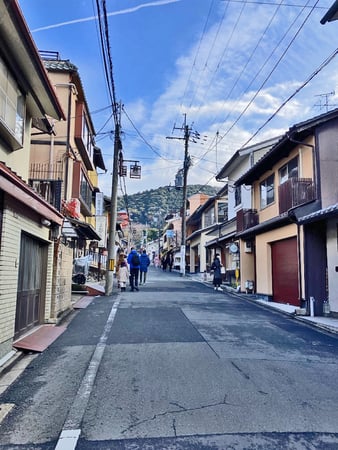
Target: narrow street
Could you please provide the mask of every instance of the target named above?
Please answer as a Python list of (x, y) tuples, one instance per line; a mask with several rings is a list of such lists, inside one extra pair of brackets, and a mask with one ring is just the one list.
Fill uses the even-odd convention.
[(336, 386), (338, 367), (338, 337), (321, 331), (228, 293), (215, 291), (210, 287), (189, 278), (151, 268), (146, 285), (142, 285), (139, 292), (116, 293), (109, 297), (96, 297), (87, 308), (74, 312), (72, 320), (67, 323), (67, 329), (44, 353), (24, 356), (32, 360), (20, 377), (16, 379), (0, 397), (0, 411), (7, 408), (9, 412), (0, 425), (0, 449), (134, 449), (338, 449), (338, 393)]

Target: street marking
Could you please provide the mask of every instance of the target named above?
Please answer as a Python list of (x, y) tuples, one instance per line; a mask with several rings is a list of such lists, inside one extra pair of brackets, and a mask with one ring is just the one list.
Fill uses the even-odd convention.
[(106, 323), (102, 334), (91, 359), (87, 370), (84, 376), (66, 420), (57, 443), (55, 450), (74, 450), (81, 433), (80, 425), (84, 416), (85, 412), (98, 370), (102, 359), (109, 333), (112, 327), (120, 301), (120, 297), (118, 294), (117, 299), (113, 305)]
[(0, 423), (2, 423), (2, 422), (6, 417), (15, 405), (16, 404), (8, 403), (6, 404), (0, 404)]
[(56, 447), (55, 450), (71, 450), (76, 448), (77, 442), (80, 435), (81, 431), (80, 429), (76, 430), (63, 430), (60, 436)]

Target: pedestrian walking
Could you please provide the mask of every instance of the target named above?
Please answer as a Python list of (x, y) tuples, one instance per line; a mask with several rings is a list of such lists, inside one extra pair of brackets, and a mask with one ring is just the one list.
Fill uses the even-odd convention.
[(125, 292), (126, 290), (127, 281), (129, 280), (129, 275), (130, 277), (128, 266), (126, 262), (121, 260), (118, 273), (117, 278), (118, 276), (118, 282), (121, 289), (121, 292)]
[(129, 265), (130, 269), (130, 291), (135, 291), (133, 290), (139, 291), (138, 285), (138, 281), (140, 265), (140, 257), (136, 250), (132, 247), (131, 250), (128, 256), (127, 261)]
[(154, 264), (155, 268), (158, 268), (160, 265), (160, 260), (157, 254), (154, 258)]
[(213, 278), (214, 290), (223, 291), (223, 289), (221, 287), (222, 281), (221, 268), (222, 266), (219, 258), (219, 254), (216, 254), (213, 262), (211, 266), (211, 270), (213, 271)]
[(174, 259), (173, 252), (173, 246), (171, 245), (169, 250), (166, 256), (166, 262), (170, 272), (172, 271), (173, 263)]
[(164, 254), (161, 258), (161, 263), (163, 272), (164, 271), (166, 271), (167, 267), (167, 261), (165, 256)]
[(126, 255), (124, 253), (120, 253), (118, 257), (118, 259), (116, 265), (116, 276), (118, 283), (118, 288), (120, 288), (119, 279), (119, 272), (122, 262), (126, 262)]
[(145, 284), (147, 275), (148, 267), (150, 264), (150, 259), (146, 252), (146, 250), (143, 250), (142, 254), (140, 256), (140, 284)]

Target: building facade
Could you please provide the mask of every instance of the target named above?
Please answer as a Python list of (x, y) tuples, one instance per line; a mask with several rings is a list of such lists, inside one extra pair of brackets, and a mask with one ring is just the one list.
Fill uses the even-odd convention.
[(52, 306), (53, 264), (54, 242), (60, 237), (63, 220), (62, 214), (52, 205), (29, 186), (30, 138), (32, 127), (44, 133), (51, 133), (52, 126), (48, 118), (56, 120), (64, 119), (64, 113), (46, 73), (21, 12), (16, 2), (5, 2), (1, 0), (0, 5), (0, 193), (0, 359), (11, 353), (14, 340), (36, 326), (50, 322)]
[[(243, 280), (254, 277), (256, 293), (272, 301), (291, 304), (297, 307), (306, 307), (308, 311), (313, 307), (315, 315), (323, 314), (324, 304), (328, 299), (334, 314), (338, 311), (336, 292), (337, 280), (336, 271), (338, 256), (338, 222), (337, 218), (338, 182), (337, 175), (338, 109), (292, 126), (262, 159), (236, 181), (235, 186), (246, 185), (252, 186), (252, 207), (246, 218), (237, 216), (237, 235), (240, 242), (242, 283), (240, 289), (244, 290)], [(245, 248), (251, 248), (250, 254), (245, 252)]]

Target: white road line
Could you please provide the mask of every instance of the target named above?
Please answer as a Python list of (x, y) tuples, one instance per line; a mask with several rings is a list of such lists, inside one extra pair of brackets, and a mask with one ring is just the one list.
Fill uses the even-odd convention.
[(5, 404), (0, 404), (0, 423), (1, 423), (13, 408), (15, 405), (16, 404), (8, 403), (3, 403)]
[(108, 337), (110, 331), (120, 302), (120, 298), (118, 294), (117, 300), (114, 303), (100, 339), (96, 347), (86, 372), (84, 376), (66, 420), (56, 446), (54, 450), (74, 450), (81, 433), (81, 429), (80, 427), (89, 399), (99, 366), (101, 362)]

